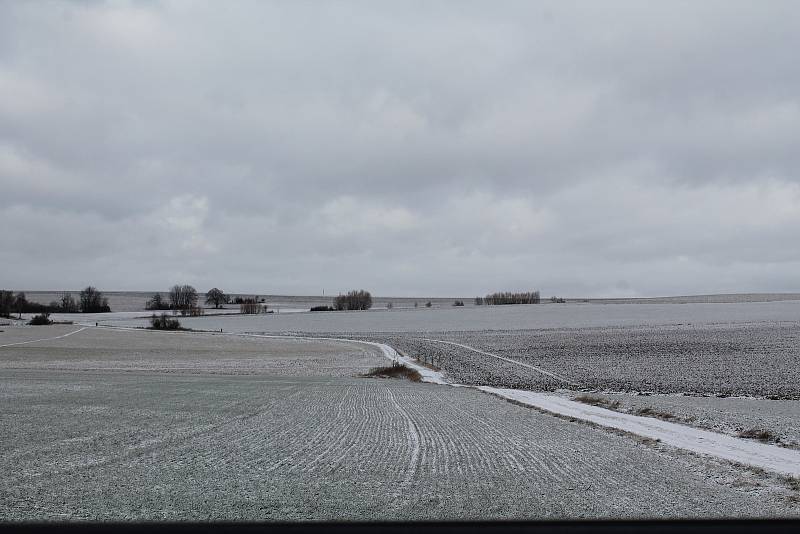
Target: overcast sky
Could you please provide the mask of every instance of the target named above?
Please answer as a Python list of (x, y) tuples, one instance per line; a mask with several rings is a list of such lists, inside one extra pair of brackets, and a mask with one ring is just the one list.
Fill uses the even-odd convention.
[(0, 2), (0, 287), (34, 289), (76, 289), (91, 283), (105, 290), (164, 289), (177, 282), (238, 292), (320, 294), (360, 287), (391, 296), (470, 296), (503, 289), (541, 289), (544, 296), (646, 296), (721, 292), (800, 291), (800, 2), (668, 1), (660, 2), (431, 2), (245, 2)]

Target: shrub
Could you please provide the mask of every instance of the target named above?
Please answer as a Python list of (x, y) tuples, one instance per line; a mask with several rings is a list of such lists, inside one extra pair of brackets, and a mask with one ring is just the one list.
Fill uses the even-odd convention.
[(635, 415), (651, 417), (667, 420), (671, 420), (676, 419), (676, 416), (670, 413), (657, 410), (653, 408), (649, 407), (644, 407), (636, 410)]
[(536, 304), (540, 303), (540, 295), (539, 291), (533, 291), (531, 292), (498, 292), (487, 295), (484, 299), (484, 302), (488, 305), (524, 304)]
[(573, 400), (579, 402), (590, 405), (612, 409), (616, 409), (620, 406), (620, 402), (615, 400), (613, 401), (597, 396), (590, 395), (586, 394), (582, 394), (573, 398)]
[(336, 311), (334, 307), (328, 306), (315, 306), (309, 309), (313, 312), (326, 311)]
[(738, 436), (742, 438), (750, 439), (754, 439), (765, 442), (769, 441), (774, 438), (774, 435), (769, 431), (765, 429), (753, 428), (739, 432)]
[(427, 301), (429, 302), (426, 302), (425, 307), (430, 308), (432, 307), (432, 305), (431, 301)]
[(422, 377), (419, 372), (396, 362), (393, 362), (391, 366), (380, 367), (374, 368), (362, 376), (366, 377), (389, 378), (405, 378), (414, 382), (419, 382)]
[(464, 306), (464, 302), (460, 300), (456, 300), (455, 302), (454, 300), (453, 306), (460, 307)]
[(54, 323), (49, 319), (49, 313), (40, 313), (32, 318), (28, 323), (30, 325), (50, 325)]
[(552, 296), (551, 298), (550, 296), (550, 301), (553, 303), (565, 303), (566, 301), (564, 298)]
[(178, 319), (171, 318), (167, 314), (163, 313), (159, 316), (153, 314), (151, 318), (151, 324), (150, 329), (161, 330), (184, 330), (181, 325)]
[(363, 290), (352, 290), (344, 295), (341, 294), (337, 296), (334, 302), (334, 307), (338, 310), (369, 310), (372, 306), (372, 298), (370, 292)]

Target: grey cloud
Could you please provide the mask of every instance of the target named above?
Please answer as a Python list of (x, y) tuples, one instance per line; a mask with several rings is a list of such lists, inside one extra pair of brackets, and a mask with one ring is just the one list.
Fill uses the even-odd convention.
[[(6, 285), (26, 288), (74, 286), (89, 277), (112, 289), (160, 288), (166, 271), (198, 285), (219, 285), (242, 291), (310, 293), (367, 284), (377, 293), (472, 294), (507, 287), (541, 287), (544, 292), (572, 295), (636, 295), (722, 291), (800, 290), (800, 251), (790, 243), (800, 232), (800, 72), (793, 52), (800, 47), (796, 2), (672, 2), (663, 4), (556, 2), (422, 2), (395, 5), (356, 1), (324, 5), (286, 2), (184, 3), (124, 2), (0, 3), (0, 195), (1, 246), (8, 251)], [(57, 275), (38, 265), (61, 265)]]

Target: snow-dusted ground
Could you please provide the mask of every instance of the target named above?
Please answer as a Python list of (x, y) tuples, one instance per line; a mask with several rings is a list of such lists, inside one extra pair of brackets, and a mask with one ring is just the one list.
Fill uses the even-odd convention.
[[(640, 415), (640, 411), (650, 412), (674, 422), (735, 436), (744, 430), (757, 429), (765, 430), (772, 434), (771, 443), (800, 449), (800, 400), (757, 398), (759, 397), (727, 397), (674, 394), (635, 394), (615, 392), (593, 392), (587, 394), (610, 403), (617, 403), (615, 410)], [(570, 390), (557, 390), (556, 393), (570, 399), (586, 392), (578, 392)]]
[(652, 418), (623, 413), (570, 400), (554, 394), (479, 386), (478, 389), (558, 415), (590, 422), (605, 427), (628, 432), (686, 450), (768, 470), (790, 476), (800, 476), (800, 451), (756, 442)]
[[(676, 305), (672, 304), (589, 304), (581, 303), (504, 306), (457, 307), (402, 309), (374, 309), (367, 311), (312, 312), (290, 314), (284, 313), (264, 315), (187, 318), (183, 323), (186, 327), (197, 329), (222, 329), (229, 332), (296, 333), (417, 332), (510, 330), (564, 328), (587, 328), (650, 325), (759, 323), (792, 322), (800, 321), (800, 301), (776, 302), (702, 303)], [(142, 326), (144, 322), (132, 320), (127, 326)]]
[(466, 332), (363, 334), (364, 338), (388, 343), (401, 351), (433, 358), (454, 382), (539, 391), (563, 388), (654, 393), (686, 393), (735, 396), (755, 396), (800, 399), (800, 322), (781, 323), (595, 328)]
[[(619, 412), (570, 400), (561, 396), (550, 393), (484, 386), (464, 386), (470, 387), (561, 416), (587, 421), (604, 427), (627, 432), (685, 450), (764, 469), (790, 476), (800, 476), (800, 451), (756, 442), (741, 438), (648, 417)], [(428, 342), (441, 343), (533, 369), (549, 377), (566, 382), (563, 378), (554, 373), (490, 353), (459, 343), (427, 339)], [(447, 380), (444, 373), (428, 370), (427, 381), (443, 384), (463, 385)], [(403, 362), (418, 369), (420, 365), (406, 357)], [(386, 355), (395, 358), (393, 354)]]
[[(344, 341), (274, 338), (90, 328), (62, 338), (75, 327), (20, 328), (13, 341), (48, 339), (0, 348), (0, 437), (0, 519), (406, 519), (572, 518), (587, 517), (759, 517), (798, 516), (796, 493), (768, 474), (750, 472), (710, 458), (687, 455), (497, 400), (474, 388), (438, 386), (398, 380), (355, 378), (362, 370), (399, 356), (389, 347)], [(317, 375), (326, 361), (333, 376)]]

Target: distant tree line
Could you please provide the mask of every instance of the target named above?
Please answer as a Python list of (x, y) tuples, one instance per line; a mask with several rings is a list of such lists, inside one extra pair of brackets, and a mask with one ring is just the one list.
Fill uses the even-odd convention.
[(24, 292), (14, 292), (6, 290), (0, 290), (0, 316), (9, 318), (12, 313), (16, 313), (20, 318), (23, 313), (49, 314), (54, 313), (106, 313), (111, 311), (106, 297), (93, 286), (88, 286), (79, 293), (77, 302), (70, 292), (62, 292), (58, 301), (53, 301), (46, 305), (28, 300)]
[[(198, 305), (199, 294), (193, 286), (186, 284), (177, 284), (169, 288), (166, 299), (160, 293), (156, 293), (146, 302), (146, 309), (155, 311), (162, 310), (171, 310), (176, 314), (195, 316), (204, 314), (204, 309)], [(231, 304), (239, 305), (240, 313), (245, 314), (272, 313), (266, 309), (265, 299), (257, 296), (247, 297), (237, 296), (233, 298), (222, 290), (215, 287), (205, 292), (205, 303), (212, 306), (216, 309), (223, 308), (225, 304)]]
[(341, 294), (336, 297), (334, 301), (334, 307), (338, 310), (369, 310), (372, 306), (372, 298), (370, 292), (363, 290), (353, 290), (343, 295)]
[(530, 292), (498, 292), (486, 295), (485, 297), (475, 297), (475, 305), (496, 305), (519, 304), (539, 304), (541, 300), (539, 291), (534, 291)]

